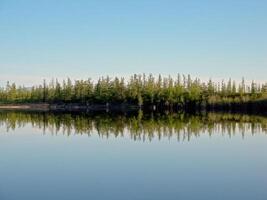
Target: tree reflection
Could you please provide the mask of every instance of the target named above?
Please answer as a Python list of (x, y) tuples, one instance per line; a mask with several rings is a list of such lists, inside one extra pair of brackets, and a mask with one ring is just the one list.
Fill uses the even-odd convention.
[(193, 137), (198, 137), (203, 134), (211, 136), (215, 134), (222, 134), (231, 137), (237, 133), (241, 133), (244, 138), (246, 134), (267, 133), (267, 118), (262, 116), (222, 113), (200, 113), (192, 115), (185, 113), (154, 114), (154, 113), (145, 114), (140, 111), (139, 113), (125, 114), (120, 114), (100, 113), (96, 114), (90, 113), (61, 113), (39, 112), (29, 112), (3, 111), (0, 114), (0, 127), (6, 127), (7, 131), (23, 127), (29, 124), (33, 127), (43, 130), (44, 134), (49, 133), (56, 135), (61, 133), (66, 135), (77, 134), (88, 134), (86, 135), (98, 134), (99, 136), (107, 138), (111, 136), (118, 137), (130, 136), (134, 140), (151, 140), (154, 138), (169, 138), (176, 137), (178, 141), (189, 140)]

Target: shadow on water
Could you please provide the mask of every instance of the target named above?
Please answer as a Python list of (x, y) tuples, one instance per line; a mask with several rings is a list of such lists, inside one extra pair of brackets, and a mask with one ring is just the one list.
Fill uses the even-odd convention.
[(246, 134), (267, 133), (267, 117), (263, 116), (250, 115), (227, 113), (216, 113), (212, 112), (204, 113), (197, 113), (193, 114), (187, 113), (143, 113), (143, 111), (127, 113), (92, 113), (58, 112), (37, 112), (15, 111), (0, 111), (0, 127), (5, 127), (7, 131), (23, 127), (27, 125), (43, 130), (44, 135), (49, 133), (54, 135), (63, 134), (68, 136), (75, 134), (86, 134), (89, 136), (93, 134), (97, 134), (101, 137), (108, 137), (112, 136), (119, 137), (130, 136), (131, 139), (138, 140), (151, 140), (154, 138), (158, 138), (159, 140), (164, 137), (169, 138), (176, 137), (178, 141), (190, 140), (193, 137), (197, 137), (203, 134), (207, 134), (210, 136), (217, 134), (227, 135), (230, 137), (240, 132), (245, 139)]

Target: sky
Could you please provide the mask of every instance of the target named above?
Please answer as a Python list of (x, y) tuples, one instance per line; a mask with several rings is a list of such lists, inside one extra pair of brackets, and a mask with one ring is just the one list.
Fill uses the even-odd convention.
[(47, 0), (43, 1), (29, 0), (0, 0), (0, 85), (5, 85), (8, 80), (19, 84), (30, 85), (41, 83), (42, 79), (61, 78), (84, 79), (90, 77), (95, 79), (101, 76), (128, 76), (135, 73), (148, 73), (168, 75), (187, 74), (204, 79), (231, 79), (241, 80), (242, 76), (248, 80), (267, 81), (267, 0), (261, 0), (179, 0), (93, 0)]

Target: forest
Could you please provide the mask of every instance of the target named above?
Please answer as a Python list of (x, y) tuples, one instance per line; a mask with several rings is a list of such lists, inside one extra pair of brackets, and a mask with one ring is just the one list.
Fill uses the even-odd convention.
[(229, 109), (240, 110), (244, 109), (253, 110), (261, 110), (267, 108), (266, 102), (267, 96), (267, 84), (257, 84), (253, 81), (247, 85), (243, 77), (239, 84), (230, 79), (226, 81), (216, 82), (211, 80), (204, 82), (198, 78), (192, 79), (190, 75), (187, 76), (178, 74), (176, 78), (170, 76), (164, 77), (160, 75), (156, 77), (151, 74), (147, 75), (143, 74), (134, 74), (129, 79), (114, 77), (116, 78), (102, 77), (95, 81), (91, 79), (85, 80), (77, 80), (73, 81), (69, 78), (61, 82), (53, 79), (48, 82), (45, 80), (39, 85), (31, 87), (18, 86), (14, 83), (7, 82), (5, 87), (0, 88), (0, 104), (14, 104), (37, 103), (60, 104), (76, 104), (89, 106), (99, 104), (108, 105), (134, 105), (142, 108), (165, 109), (192, 109), (192, 110), (205, 108), (206, 109)]

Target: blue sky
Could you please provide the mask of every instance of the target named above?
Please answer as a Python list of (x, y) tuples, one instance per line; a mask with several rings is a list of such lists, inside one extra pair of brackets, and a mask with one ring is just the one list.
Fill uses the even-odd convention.
[(206, 0), (188, 0), (180, 1), (164, 0), (160, 1), (144, 0), (129, 1), (125, 0), (104, 1), (98, 0), (60, 0), (56, 1), (52, 0), (39, 1), (33, 0), (0, 0), (0, 85), (4, 85), (7, 80), (21, 84), (29, 85), (38, 83), (43, 78), (59, 78), (70, 77), (75, 79), (91, 77), (96, 78), (103, 75), (117, 76), (127, 76), (134, 73), (147, 73), (173, 75), (177, 73), (190, 74), (205, 79), (211, 78), (215, 79), (230, 78), (240, 80), (242, 76), (249, 80), (253, 79), (261, 81), (267, 81), (267, 0), (226, 0), (222, 1)]

